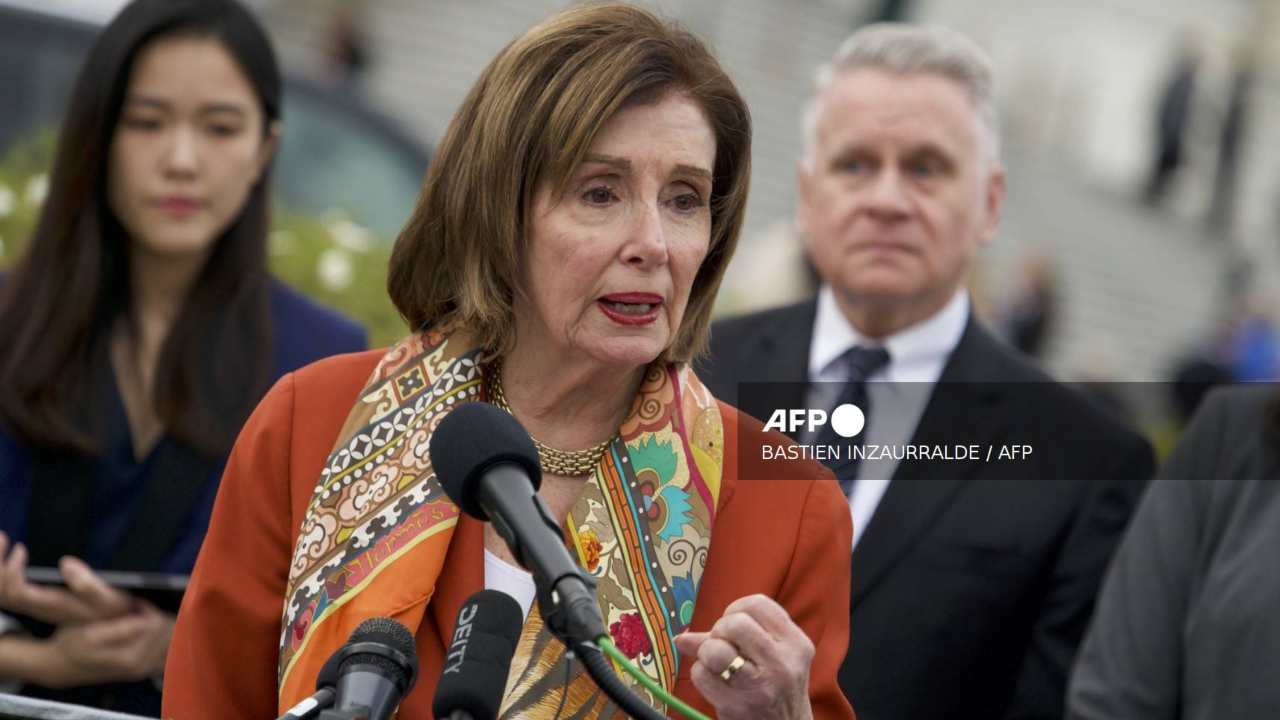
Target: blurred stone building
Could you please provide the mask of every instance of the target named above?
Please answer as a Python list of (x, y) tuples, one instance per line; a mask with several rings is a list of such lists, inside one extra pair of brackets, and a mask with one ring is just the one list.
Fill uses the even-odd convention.
[[(913, 20), (949, 25), (970, 35), (990, 52), (995, 62), (1011, 180), (1006, 223), (984, 259), (976, 286), (980, 305), (994, 303), (1015, 284), (1014, 269), (1028, 251), (1059, 263), (1065, 312), (1050, 348), (1050, 365), (1062, 374), (1095, 373), (1131, 379), (1156, 379), (1169, 357), (1214, 323), (1227, 267), (1239, 262), (1231, 245), (1203, 241), (1196, 220), (1208, 209), (1216, 139), (1214, 127), (1225, 101), (1231, 50), (1252, 33), (1271, 38), (1277, 25), (1276, 0), (1091, 0), (1079, 3), (1039, 0), (647, 0), (646, 4), (682, 21), (713, 43), (750, 105), (755, 121), (752, 189), (742, 247), (721, 297), (720, 310), (734, 311), (784, 302), (805, 292), (806, 278), (792, 229), (795, 163), (801, 148), (797, 119), (814, 70), (856, 26), (885, 11), (908, 13)], [(481, 69), (508, 41), (568, 0), (256, 0), (291, 66), (327, 72), (335, 15), (354, 16), (367, 44), (359, 89), (428, 141), (437, 138)], [(1149, 162), (1153, 106), (1178, 39), (1190, 27), (1206, 50), (1205, 76), (1196, 105), (1188, 167), (1178, 185), (1171, 217), (1153, 217), (1132, 202)], [(1263, 55), (1240, 186), (1240, 245), (1258, 267), (1279, 267), (1275, 199), (1280, 196), (1280, 161), (1268, 136), (1280, 132), (1280, 97), (1271, 86), (1280, 62), (1270, 47)]]

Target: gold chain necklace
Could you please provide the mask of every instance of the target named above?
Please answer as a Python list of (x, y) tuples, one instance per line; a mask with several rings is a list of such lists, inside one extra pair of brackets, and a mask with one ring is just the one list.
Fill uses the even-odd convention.
[[(575, 477), (594, 473), (598, 462), (612, 440), (608, 439), (587, 448), (579, 450), (564, 450), (551, 447), (530, 436), (537, 450), (543, 472), (564, 477)], [(501, 362), (495, 362), (490, 368), (486, 378), (487, 394), (492, 403), (514, 417), (512, 410), (506, 399), (501, 380)]]

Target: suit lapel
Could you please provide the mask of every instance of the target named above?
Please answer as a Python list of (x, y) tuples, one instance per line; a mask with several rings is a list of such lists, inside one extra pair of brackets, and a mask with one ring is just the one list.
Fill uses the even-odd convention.
[(804, 408), (808, 374), (808, 362), (816, 311), (816, 300), (811, 300), (775, 317), (772, 323), (757, 336), (757, 341), (739, 361), (751, 368), (740, 375), (747, 382), (761, 383), (751, 387), (745, 392), (739, 387), (739, 409), (766, 423), (773, 411), (780, 408)]
[[(852, 554), (853, 563), (851, 608), (855, 607), (922, 538), (937, 518), (955, 499), (967, 480), (981, 470), (983, 459), (969, 461), (945, 461), (905, 460), (898, 466), (888, 487)], [(961, 339), (934, 388), (911, 442), (922, 445), (951, 445), (957, 443), (956, 428), (970, 429), (962, 438), (964, 443), (988, 444), (1003, 433), (1005, 418), (1000, 408), (1004, 401), (999, 383), (980, 381), (991, 376), (982, 369), (992, 354), (1001, 352), (995, 342), (971, 317)]]

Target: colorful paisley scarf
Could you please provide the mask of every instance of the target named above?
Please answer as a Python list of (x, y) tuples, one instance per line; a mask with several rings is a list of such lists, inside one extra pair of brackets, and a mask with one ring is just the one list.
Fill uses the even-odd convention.
[[(459, 514), (434, 475), (428, 455), (430, 435), (444, 416), (459, 404), (485, 399), (480, 351), (461, 333), (427, 332), (400, 341), (382, 358), (348, 416), (314, 490), (295, 546), (285, 598), (278, 668), (281, 712), (310, 694), (320, 667), (364, 619), (391, 615), (416, 632), (434, 592)], [(580, 564), (597, 579), (599, 604), (615, 644), (654, 681), (671, 690), (679, 665), (673, 638), (689, 625), (711, 537), (721, 478), (724, 428), (714, 398), (686, 366), (649, 366), (630, 412), (565, 523)], [(564, 699), (563, 717), (600, 718), (620, 714), (575, 662), (566, 691), (563, 646), (545, 630), (535, 604), (523, 628), (507, 684), (502, 718), (551, 718)], [(626, 678), (633, 689), (659, 707), (642, 687)]]

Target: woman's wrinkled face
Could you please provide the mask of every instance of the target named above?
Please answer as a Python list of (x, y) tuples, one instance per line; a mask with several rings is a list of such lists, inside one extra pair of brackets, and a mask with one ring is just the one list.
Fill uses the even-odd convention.
[(650, 363), (673, 342), (682, 320), (694, 279), (708, 251), (711, 231), (710, 199), (716, 147), (714, 134), (699, 104), (675, 91), (656, 102), (625, 107), (604, 124), (581, 165), (575, 169), (563, 194), (557, 196), (545, 182), (538, 188), (529, 217), (523, 281), (526, 300), (516, 302), (517, 342), (537, 345), (540, 351), (588, 356), (604, 364), (634, 367)]
[(240, 213), (251, 190), (265, 168), (275, 144), (275, 131), (265, 134), (263, 111), (247, 76), (220, 42), (209, 38), (175, 37), (158, 39), (139, 52), (134, 64), (110, 148), (108, 187), (109, 206), (131, 238), (134, 249), (169, 257), (205, 254)]

